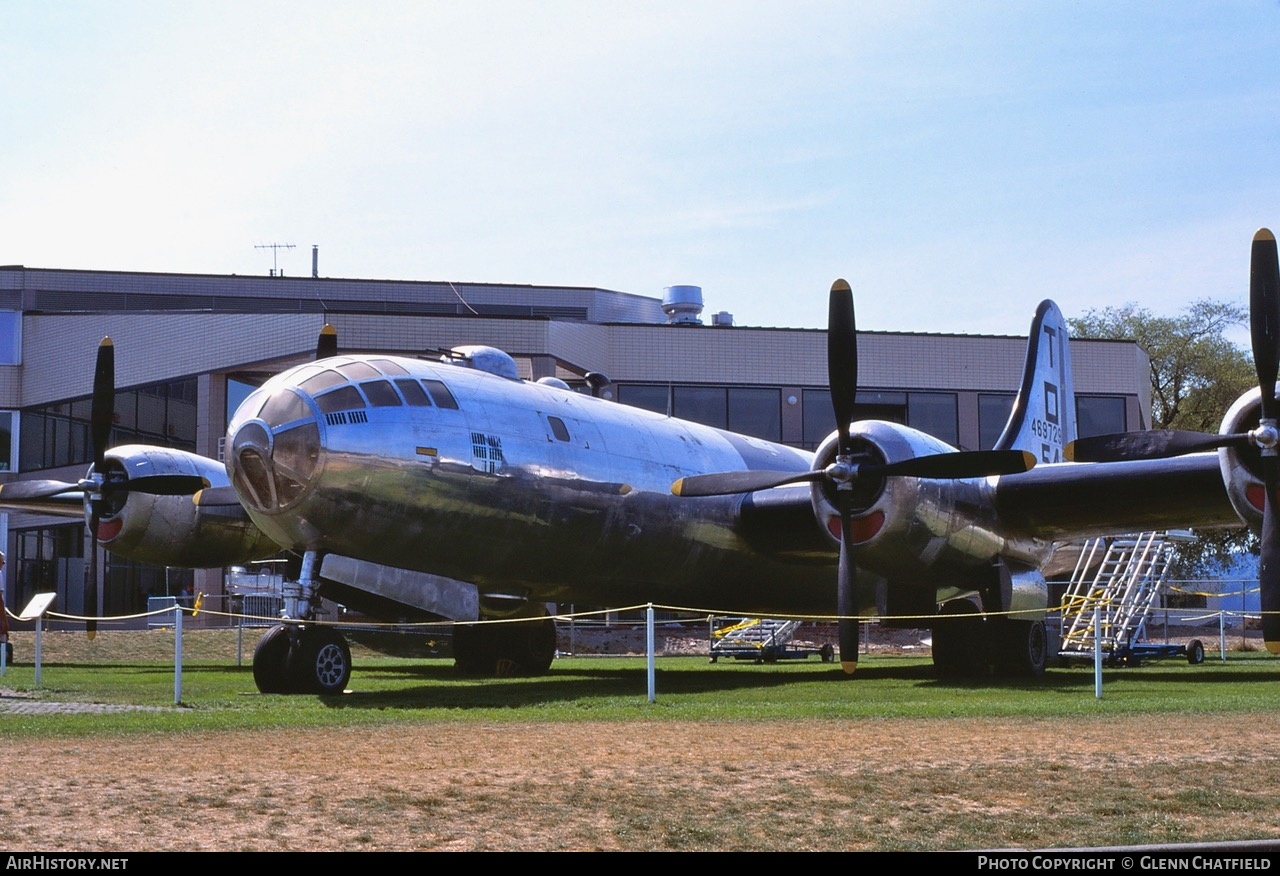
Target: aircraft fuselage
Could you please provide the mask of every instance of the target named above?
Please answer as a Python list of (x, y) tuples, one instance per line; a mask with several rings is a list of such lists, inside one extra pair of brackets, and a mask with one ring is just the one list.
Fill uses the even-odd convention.
[(741, 497), (683, 500), (671, 495), (671, 482), (689, 474), (749, 467), (801, 472), (811, 466), (812, 454), (584, 396), (549, 385), (523, 382), (451, 364), (354, 355), (302, 366), (275, 377), (245, 402), (229, 427), (228, 471), (255, 524), (282, 546), (340, 554), (476, 583), (482, 589), (523, 590), (541, 600), (609, 604), (648, 589), (654, 600), (723, 600), (726, 581), (751, 604), (766, 598), (791, 605), (830, 606), (832, 553), (802, 565), (753, 547), (732, 526)]

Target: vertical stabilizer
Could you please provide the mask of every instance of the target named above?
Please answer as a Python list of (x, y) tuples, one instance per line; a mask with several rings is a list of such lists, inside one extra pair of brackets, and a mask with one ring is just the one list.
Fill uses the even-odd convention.
[(1022, 381), (1009, 420), (995, 446), (998, 450), (1024, 450), (1032, 453), (1039, 463), (1064, 461), (1063, 447), (1077, 437), (1076, 413), (1067, 327), (1061, 311), (1053, 301), (1045, 300), (1039, 305), (1030, 330), (1027, 355)]

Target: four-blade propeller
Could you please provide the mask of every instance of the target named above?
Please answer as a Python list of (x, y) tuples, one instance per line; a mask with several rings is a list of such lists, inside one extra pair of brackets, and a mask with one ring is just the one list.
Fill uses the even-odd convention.
[(713, 496), (755, 491), (796, 483), (827, 483), (834, 486), (835, 503), (839, 512), (841, 534), (837, 575), (838, 638), (841, 664), (847, 673), (853, 673), (858, 659), (858, 620), (856, 616), (863, 601), (857, 592), (858, 576), (853, 553), (853, 522), (855, 515), (855, 486), (860, 478), (898, 476), (943, 479), (973, 478), (1028, 471), (1034, 464), (1034, 457), (1022, 451), (985, 451), (945, 453), (889, 463), (872, 463), (855, 453), (851, 427), (853, 423), (858, 383), (857, 338), (852, 292), (848, 283), (842, 279), (835, 282), (830, 291), (828, 342), (828, 363), (830, 394), (838, 432), (836, 461), (822, 469), (802, 473), (770, 471), (738, 471), (692, 476), (675, 481), (671, 492), (682, 497)]
[(1280, 458), (1277, 454), (1280, 437), (1276, 419), (1280, 410), (1275, 391), (1280, 362), (1280, 267), (1275, 236), (1265, 227), (1254, 234), (1251, 251), (1250, 288), (1250, 328), (1252, 352), (1260, 393), (1260, 416), (1258, 426), (1247, 432), (1223, 435), (1171, 430), (1113, 434), (1078, 440), (1067, 448), (1068, 458), (1086, 462), (1105, 462), (1164, 458), (1221, 448), (1255, 446), (1260, 450), (1265, 495), (1260, 540), (1259, 584), (1264, 642), (1271, 653), (1280, 653), (1280, 524), (1276, 514), (1277, 490), (1280, 486)]

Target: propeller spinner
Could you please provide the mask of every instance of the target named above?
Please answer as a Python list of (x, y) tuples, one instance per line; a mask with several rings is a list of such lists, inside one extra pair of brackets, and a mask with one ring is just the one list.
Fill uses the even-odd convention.
[(828, 362), (830, 395), (838, 432), (837, 459), (824, 469), (800, 473), (769, 471), (737, 471), (687, 477), (673, 483), (672, 493), (687, 497), (721, 495), (761, 490), (793, 483), (818, 482), (833, 483), (841, 530), (837, 578), (838, 639), (841, 665), (846, 673), (853, 674), (858, 660), (859, 628), (856, 613), (864, 600), (858, 590), (858, 577), (853, 550), (854, 495), (858, 479), (868, 477), (899, 476), (941, 479), (981, 477), (1022, 472), (1034, 466), (1033, 456), (1022, 451), (983, 451), (946, 453), (878, 465), (862, 460), (854, 451), (851, 429), (854, 418), (858, 381), (856, 325), (851, 287), (841, 278), (831, 286), (829, 307)]

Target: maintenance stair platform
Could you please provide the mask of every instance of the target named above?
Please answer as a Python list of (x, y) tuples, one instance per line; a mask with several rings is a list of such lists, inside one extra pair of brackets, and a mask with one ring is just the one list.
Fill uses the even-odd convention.
[(1204, 662), (1204, 647), (1197, 639), (1186, 646), (1150, 643), (1142, 641), (1150, 611), (1157, 606), (1177, 543), (1191, 539), (1190, 533), (1178, 531), (1153, 531), (1118, 537), (1090, 539), (1084, 545), (1062, 602), (1062, 636), (1059, 657), (1065, 659), (1092, 659), (1097, 647), (1108, 664), (1134, 666), (1146, 659), (1183, 655), (1193, 664)]
[(801, 621), (761, 618), (724, 619), (724, 625), (717, 626), (714, 618), (712, 624), (710, 651), (710, 662), (715, 663), (721, 656), (738, 660), (748, 660), (758, 663), (768, 663), (789, 659), (805, 659), (814, 654), (819, 655), (823, 662), (830, 662), (835, 658), (833, 645), (826, 644), (818, 648), (795, 648), (792, 644), (796, 631), (801, 625)]

